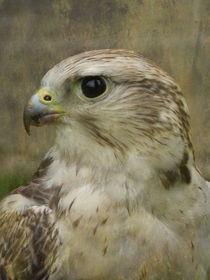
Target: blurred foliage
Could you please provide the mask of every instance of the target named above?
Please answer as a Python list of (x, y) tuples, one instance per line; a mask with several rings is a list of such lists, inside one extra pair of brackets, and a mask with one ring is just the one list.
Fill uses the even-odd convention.
[[(54, 134), (53, 128), (32, 129), (32, 136), (28, 137), (24, 131), (22, 123), (22, 113), (24, 105), (28, 99), (36, 90), (44, 73), (55, 64), (64, 58), (79, 52), (86, 50), (102, 48), (121, 48), (132, 49), (155, 61), (161, 67), (170, 73), (182, 88), (190, 109), (192, 120), (192, 131), (197, 163), (203, 174), (210, 177), (210, 124), (209, 120), (210, 110), (210, 100), (209, 96), (210, 86), (209, 74), (210, 70), (210, 0), (188, 0), (184, 1), (166, 0), (67, 0), (0, 0), (0, 58), (1, 62), (0, 73), (0, 123), (1, 130), (0, 145), (0, 174), (30, 174), (36, 167), (41, 158), (53, 142)], [(13, 179), (9, 181), (2, 179), (0, 183), (0, 188), (5, 188), (5, 184), (11, 186)], [(14, 185), (22, 182), (14, 181)]]
[(22, 174), (18, 173), (18, 174), (13, 173), (11, 176), (11, 174), (5, 175), (7, 174), (1, 175), (0, 176), (0, 184), (1, 188), (0, 189), (0, 199), (15, 188), (21, 185), (22, 185), (26, 184), (29, 180), (31, 176), (27, 174)]

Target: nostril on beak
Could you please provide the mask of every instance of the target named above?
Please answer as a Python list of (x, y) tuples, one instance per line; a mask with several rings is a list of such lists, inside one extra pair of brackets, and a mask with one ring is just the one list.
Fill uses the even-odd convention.
[(50, 102), (52, 99), (53, 98), (49, 95), (45, 95), (43, 98), (45, 101)]

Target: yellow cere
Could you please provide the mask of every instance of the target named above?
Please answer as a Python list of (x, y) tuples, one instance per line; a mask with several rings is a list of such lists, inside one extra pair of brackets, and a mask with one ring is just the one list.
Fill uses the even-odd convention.
[[(44, 104), (48, 104), (52, 102), (53, 100), (53, 94), (50, 92), (48, 88), (44, 87), (45, 88), (41, 88), (38, 92), (39, 93), (37, 93), (40, 99), (40, 102)], [(46, 100), (46, 97), (51, 97), (51, 100)]]

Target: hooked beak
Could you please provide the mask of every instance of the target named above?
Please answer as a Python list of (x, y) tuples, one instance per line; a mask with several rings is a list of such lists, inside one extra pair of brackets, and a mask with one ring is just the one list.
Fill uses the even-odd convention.
[(40, 126), (51, 123), (58, 119), (60, 117), (66, 114), (65, 112), (61, 110), (58, 106), (53, 105), (53, 96), (49, 91), (47, 88), (44, 88), (40, 90), (36, 94), (32, 96), (27, 105), (25, 106), (23, 116), (23, 120), (25, 129), (28, 135), (30, 135), (30, 127), (31, 125), (36, 126)]

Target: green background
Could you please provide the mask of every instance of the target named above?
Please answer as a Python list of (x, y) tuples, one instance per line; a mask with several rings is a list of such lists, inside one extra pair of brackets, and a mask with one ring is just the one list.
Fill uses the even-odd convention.
[(210, 0), (204, 0), (116, 0), (24, 0), (0, 0), (0, 103), (1, 107), (0, 114), (0, 195), (4, 194), (10, 189), (28, 180), (37, 167), (44, 154), (53, 143), (54, 133), (52, 127), (32, 128), (32, 137), (27, 136), (23, 128), (22, 119), (23, 108), (28, 99), (39, 87), (39, 82), (46, 71), (61, 60), (73, 54), (86, 50), (102, 48), (123, 48), (135, 50), (154, 61), (173, 76), (183, 90), (191, 113), (191, 121), (193, 141), (195, 149), (197, 165), (205, 176), (210, 178), (210, 151), (209, 147), (210, 139), (210, 81), (209, 77), (210, 63)]

